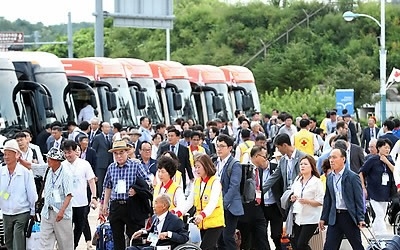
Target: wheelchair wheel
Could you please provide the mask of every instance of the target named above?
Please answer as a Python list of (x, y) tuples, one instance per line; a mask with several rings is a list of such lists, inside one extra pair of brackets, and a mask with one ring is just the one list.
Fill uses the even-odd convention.
[(181, 245), (180, 245), (173, 249), (174, 250), (200, 250), (202, 249), (198, 246), (194, 244), (190, 243), (186, 243)]
[(393, 225), (393, 233), (396, 235), (400, 235), (400, 212), (398, 212), (395, 217)]

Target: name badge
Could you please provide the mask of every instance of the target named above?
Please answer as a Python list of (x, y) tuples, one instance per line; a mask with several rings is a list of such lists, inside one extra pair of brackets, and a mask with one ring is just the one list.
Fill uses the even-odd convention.
[(60, 193), (58, 189), (56, 189), (52, 191), (52, 195), (55, 203), (61, 203), (61, 198)]
[(126, 188), (126, 184), (125, 180), (118, 180), (116, 188), (116, 193), (119, 194), (123, 194), (127, 192)]
[(262, 190), (256, 190), (256, 199), (261, 199), (262, 192), (260, 191)]
[(4, 200), (8, 200), (10, 196), (11, 195), (7, 192), (4, 192), (3, 195), (2, 194)]
[(382, 174), (382, 183), (380, 184), (384, 185), (387, 185), (389, 181), (389, 177), (388, 172), (387, 174), (386, 172)]
[(342, 196), (341, 192), (337, 191), (336, 193), (336, 197), (338, 200), (342, 200)]
[(158, 241), (158, 234), (150, 233), (149, 234), (147, 238), (147, 242), (151, 242), (150, 246), (156, 246), (156, 245)]

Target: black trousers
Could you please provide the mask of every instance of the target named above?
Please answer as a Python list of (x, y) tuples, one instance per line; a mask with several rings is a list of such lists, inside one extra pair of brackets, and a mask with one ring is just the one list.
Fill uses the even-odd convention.
[(223, 227), (219, 227), (215, 228), (210, 228), (205, 230), (201, 230), (200, 232), (202, 241), (200, 247), (203, 250), (216, 250), (217, 248), (217, 243), (220, 236), (223, 230)]
[[(90, 212), (90, 206), (88, 210), (87, 208), (87, 219), (84, 226), (83, 232), (85, 240), (85, 242), (90, 241), (91, 241), (91, 231), (88, 219), (88, 216)], [(91, 199), (91, 191), (89, 186), (88, 184), (87, 191), (88, 201), (90, 205)]]
[(294, 223), (293, 227), (294, 237), (294, 242), (293, 246), (295, 250), (311, 250), (311, 249), (308, 243), (314, 234), (314, 233), (317, 228), (318, 224), (300, 225), (300, 226), (295, 223)]
[(72, 210), (73, 211), (72, 218), (72, 223), (74, 224), (74, 228), (73, 232), (74, 236), (74, 248), (77, 248), (79, 241), (84, 229), (85, 225), (85, 223), (88, 219), (88, 214), (89, 206), (84, 206), (82, 207), (73, 207)]
[[(280, 250), (281, 248), (281, 240), (282, 230), (283, 220), (282, 215), (276, 202), (274, 204), (267, 206), (263, 205), (262, 209), (263, 211), (264, 217), (266, 221), (266, 235), (268, 232), (268, 223), (270, 224), (271, 238), (273, 240), (275, 247), (275, 249)], [(269, 246), (269, 242), (267, 240), (267, 249), (274, 249)]]
[(244, 210), (244, 215), (239, 218), (238, 227), (241, 233), (241, 249), (247, 250), (254, 249), (268, 249), (266, 223), (261, 205), (256, 205), (255, 201), (249, 203), (243, 204)]
[(97, 197), (101, 198), (103, 193), (103, 186), (104, 180), (107, 170), (106, 168), (99, 168), (98, 170), (97, 168), (95, 173), (97, 178), (98, 178), (97, 185)]
[(228, 210), (224, 210), (225, 226), (220, 237), (219, 236), (218, 245), (218, 249), (221, 250), (233, 250), (237, 248), (236, 243), (234, 238), (235, 234), (235, 230), (236, 230), (239, 217), (234, 215)]
[(126, 249), (125, 234), (127, 235), (130, 240), (134, 232), (140, 229), (135, 227), (129, 216), (127, 203), (121, 204), (111, 201), (110, 207), (109, 220), (113, 235), (114, 243), (114, 249)]
[(327, 231), (326, 241), (324, 246), (324, 250), (339, 249), (344, 235), (345, 235), (351, 245), (353, 250), (363, 250), (364, 248), (362, 244), (361, 235), (360, 229), (358, 227), (353, 221), (349, 213), (345, 212), (336, 213), (336, 223), (333, 225), (329, 225)]

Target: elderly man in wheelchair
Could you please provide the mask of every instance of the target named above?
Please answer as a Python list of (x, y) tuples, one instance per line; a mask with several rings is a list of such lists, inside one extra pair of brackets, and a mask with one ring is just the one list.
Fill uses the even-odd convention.
[(134, 233), (132, 237), (133, 241), (140, 239), (142, 243), (136, 244), (127, 248), (127, 250), (135, 250), (139, 249), (148, 250), (152, 249), (161, 250), (171, 250), (189, 241), (189, 233), (184, 222), (175, 215), (169, 212), (171, 201), (170, 197), (166, 194), (161, 194), (154, 200), (154, 212), (155, 214), (152, 219), (152, 224), (149, 230), (140, 230)]

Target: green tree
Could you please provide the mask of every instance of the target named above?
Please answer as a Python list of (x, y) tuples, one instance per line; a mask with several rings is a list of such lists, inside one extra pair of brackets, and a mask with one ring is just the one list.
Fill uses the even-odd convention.
[(319, 120), (322, 120), (325, 116), (325, 111), (330, 109), (335, 106), (335, 99), (334, 88), (330, 87), (325, 89), (321, 89), (320, 87), (315, 86), (310, 89), (294, 90), (290, 87), (282, 92), (277, 87), (272, 91), (266, 92), (262, 94), (260, 99), (261, 105), (261, 110), (268, 112), (275, 108), (288, 112), (294, 116), (298, 116), (306, 112), (313, 117), (315, 117)]

